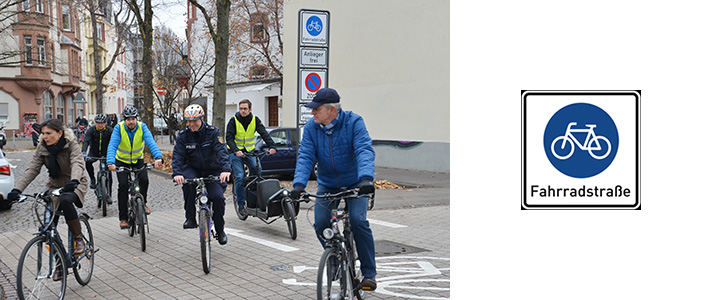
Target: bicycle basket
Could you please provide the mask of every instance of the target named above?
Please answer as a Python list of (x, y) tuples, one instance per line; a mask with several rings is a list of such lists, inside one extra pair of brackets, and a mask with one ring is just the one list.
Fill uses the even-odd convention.
[(267, 212), (268, 217), (277, 216), (282, 214), (282, 210), (281, 203), (277, 201), (271, 203), (271, 197), (279, 191), (282, 190), (278, 179), (267, 179), (258, 183), (258, 207), (263, 210)]

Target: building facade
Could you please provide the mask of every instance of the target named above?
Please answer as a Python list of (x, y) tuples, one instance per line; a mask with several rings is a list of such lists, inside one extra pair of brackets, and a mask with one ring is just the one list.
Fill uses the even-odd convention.
[(4, 54), (0, 60), (0, 122), (7, 122), (6, 130), (21, 134), (27, 121), (41, 122), (49, 118), (60, 118), (66, 123), (71, 123), (85, 108), (84, 103), (74, 103), (77, 95), (84, 88), (82, 63), (83, 53), (83, 42), (79, 8), (71, 1), (31, 1), (27, 0), (17, 4), (14, 11), (6, 12), (14, 14), (0, 25), (4, 29), (0, 35), (1, 40), (0, 53)]

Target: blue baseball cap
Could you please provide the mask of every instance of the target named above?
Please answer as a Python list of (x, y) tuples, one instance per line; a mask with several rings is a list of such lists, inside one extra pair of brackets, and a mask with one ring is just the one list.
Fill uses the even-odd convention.
[(339, 103), (340, 97), (336, 90), (329, 88), (322, 88), (317, 91), (312, 101), (313, 102), (306, 103), (304, 106), (313, 109), (318, 107), (321, 105), (331, 103)]

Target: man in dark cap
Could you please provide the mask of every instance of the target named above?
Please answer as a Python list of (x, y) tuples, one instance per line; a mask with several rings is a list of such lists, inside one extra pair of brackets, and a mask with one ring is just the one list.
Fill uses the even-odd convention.
[[(337, 193), (343, 188), (359, 189), (360, 194), (374, 193), (374, 166), (375, 153), (372, 147), (372, 142), (363, 120), (359, 115), (341, 109), (339, 93), (331, 88), (322, 88), (316, 92), (312, 102), (305, 104), (306, 107), (311, 108), (313, 117), (306, 123), (299, 150), (291, 196), (297, 199), (303, 192), (312, 171), (314, 162), (317, 161), (317, 169), (318, 194)], [(361, 284), (364, 290), (375, 290), (377, 285), (375, 280), (376, 270), (374, 240), (367, 218), (368, 198), (364, 197), (347, 201), (349, 217), (364, 278)], [(323, 244), (322, 231), (330, 226), (330, 202), (317, 199), (315, 206), (315, 230), (319, 240)]]

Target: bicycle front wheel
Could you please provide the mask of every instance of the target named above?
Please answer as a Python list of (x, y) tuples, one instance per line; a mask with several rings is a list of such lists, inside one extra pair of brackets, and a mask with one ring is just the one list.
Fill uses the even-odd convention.
[(107, 201), (109, 198), (107, 179), (107, 177), (102, 175), (99, 176), (98, 184), (97, 188), (101, 189), (100, 190), (100, 194), (101, 198), (99, 201), (101, 201), (102, 209), (102, 213), (103, 217), (107, 216)]
[(145, 225), (147, 220), (146, 218), (146, 214), (144, 202), (142, 197), (138, 196), (135, 201), (136, 205), (136, 216), (135, 218), (137, 227), (136, 231), (140, 237), (141, 245), (141, 250), (144, 252), (146, 249), (146, 234)]
[(86, 250), (82, 255), (74, 257), (76, 261), (73, 270), (76, 279), (79, 284), (84, 286), (88, 284), (92, 276), (94, 267), (94, 240), (88, 218), (84, 215), (79, 216), (81, 227), (81, 231), (85, 242)]
[(137, 219), (136, 203), (135, 198), (131, 198), (128, 203), (128, 233), (130, 237), (133, 237), (135, 233), (136, 217)]
[(294, 207), (293, 202), (288, 199), (283, 199), (283, 214), (288, 226), (288, 229), (291, 237), (294, 241), (297, 237), (296, 214)]
[(340, 299), (351, 299), (352, 295), (352, 285), (350, 276), (347, 265), (337, 249), (333, 247), (326, 249), (322, 255), (319, 263), (316, 283), (317, 297), (318, 300)]
[[(18, 263), (17, 274), (17, 283), (16, 288), (19, 299), (64, 299), (67, 282), (67, 268), (66, 261), (61, 258), (62, 253), (61, 248), (58, 244), (53, 242), (47, 243), (46, 236), (38, 236), (29, 241), (21, 253)], [(53, 277), (60, 278), (56, 282)], [(58, 274), (53, 274), (56, 272), (61, 272)]]
[(200, 236), (200, 241), (201, 255), (203, 270), (206, 274), (210, 272), (211, 260), (211, 248), (210, 244), (212, 237), (210, 229), (210, 218), (209, 213), (206, 209), (201, 209), (199, 215), (199, 220), (198, 220)]

